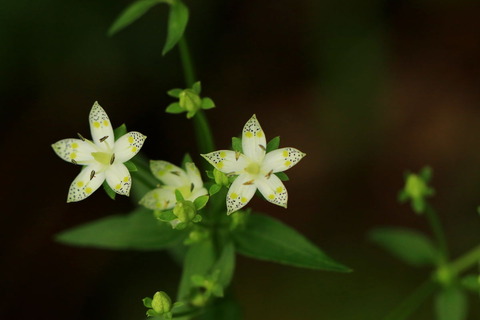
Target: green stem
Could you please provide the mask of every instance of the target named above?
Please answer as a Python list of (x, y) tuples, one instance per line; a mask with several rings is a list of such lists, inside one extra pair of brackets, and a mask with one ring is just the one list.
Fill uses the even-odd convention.
[[(195, 134), (200, 153), (206, 153), (214, 151), (215, 147), (213, 138), (210, 126), (206, 117), (203, 110), (198, 110), (193, 118)], [(184, 72), (184, 76), (187, 87), (192, 87), (195, 82), (196, 78), (193, 63), (188, 46), (184, 35), (178, 42), (181, 60)]]
[(475, 264), (479, 262), (480, 262), (480, 245), (477, 246), (462, 256), (450, 263), (449, 268), (452, 273), (452, 274), (457, 275), (461, 273)]
[(425, 211), (429, 223), (433, 233), (436, 239), (437, 244), (440, 250), (441, 255), (440, 258), (440, 264), (443, 265), (447, 264), (449, 254), (445, 234), (437, 214), (431, 205), (427, 203)]
[(388, 315), (383, 320), (401, 320), (405, 319), (411, 315), (433, 292), (436, 286), (436, 284), (430, 279), (429, 279), (423, 283), (412, 293), (399, 305)]

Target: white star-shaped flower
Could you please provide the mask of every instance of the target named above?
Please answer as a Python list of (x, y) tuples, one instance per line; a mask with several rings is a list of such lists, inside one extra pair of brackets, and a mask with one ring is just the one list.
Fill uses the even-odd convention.
[(141, 199), (140, 204), (152, 210), (165, 210), (175, 208), (176, 201), (175, 190), (179, 190), (184, 199), (192, 202), (197, 198), (208, 194), (208, 192), (203, 186), (203, 182), (199, 170), (192, 161), (185, 164), (186, 170), (176, 166), (166, 161), (156, 161), (152, 160), (150, 163), (150, 167), (153, 174), (163, 185), (149, 192)]
[(79, 175), (75, 178), (70, 187), (67, 199), (67, 202), (74, 202), (82, 200), (89, 196), (102, 185), (102, 183), (106, 180), (109, 186), (118, 194), (129, 196), (131, 185), (131, 177), (127, 168), (123, 163), (129, 160), (138, 153), (147, 137), (138, 132), (128, 132), (116, 141), (114, 139), (114, 133), (108, 116), (102, 107), (95, 101), (89, 115), (89, 120), (92, 138), (93, 142), (80, 136), (81, 139), (64, 139), (57, 142), (51, 146), (57, 155), (65, 161), (84, 166)]
[(282, 148), (266, 153), (266, 140), (265, 135), (255, 115), (253, 115), (244, 126), (242, 136), (242, 145), (243, 153), (227, 150), (221, 150), (201, 155), (218, 170), (229, 175), (238, 175), (228, 190), (226, 202), (227, 206), (227, 213), (230, 214), (244, 207), (251, 200), (257, 188), (267, 200), (272, 203), (286, 208), (288, 197), (287, 191), (283, 183), (274, 173), (286, 171), (299, 162), (306, 155), (293, 147)]

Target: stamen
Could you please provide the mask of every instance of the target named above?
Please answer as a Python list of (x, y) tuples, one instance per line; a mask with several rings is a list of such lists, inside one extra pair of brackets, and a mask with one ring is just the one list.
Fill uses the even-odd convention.
[(273, 169), (271, 170), (267, 173), (268, 174), (264, 176), (268, 179), (271, 177), (271, 176), (273, 172)]
[(75, 162), (75, 159), (71, 159), (71, 162), (74, 164), (78, 164), (76, 160)]
[(95, 174), (95, 170), (92, 170), (90, 174), (90, 180), (92, 180), (94, 178)]
[(193, 192), (194, 188), (194, 184), (192, 183), (191, 182), (190, 188), (190, 192)]
[(112, 165), (114, 163), (115, 159), (115, 154), (113, 153), (111, 158), (110, 161), (110, 165)]
[(176, 176), (180, 176), (180, 173), (177, 171), (172, 171), (169, 173), (176, 175)]
[(235, 153), (235, 158), (237, 162), (239, 158), (241, 153), (237, 151)]
[(79, 133), (77, 133), (78, 137), (83, 141), (87, 140)]
[(254, 182), (254, 180), (249, 180), (251, 181), (248, 181), (242, 184), (245, 185), (252, 185)]
[(109, 136), (105, 136), (99, 139), (100, 143), (104, 142)]
[(266, 151), (266, 150), (265, 146), (264, 146), (260, 144), (259, 143), (259, 147), (264, 151)]

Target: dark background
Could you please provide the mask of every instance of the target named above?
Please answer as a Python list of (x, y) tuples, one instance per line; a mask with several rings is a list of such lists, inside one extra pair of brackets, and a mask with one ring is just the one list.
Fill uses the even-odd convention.
[[(213, 98), (219, 108), (208, 112), (218, 147), (225, 148), (254, 112), (258, 117), (269, 139), (280, 134), (283, 146), (296, 147), (309, 155), (289, 173), (291, 181), (286, 184), (290, 195), (288, 211), (256, 199), (250, 205), (295, 227), (335, 258), (356, 270), (349, 275), (303, 270), (240, 257), (232, 289), (244, 310), (244, 319), (381, 319), (429, 275), (429, 270), (408, 268), (369, 242), (365, 236), (371, 228), (384, 225), (405, 226), (429, 232), (425, 219), (412, 213), (407, 205), (397, 205), (396, 194), (402, 186), (404, 170), (417, 170), (429, 163), (435, 171), (433, 183), (437, 192), (433, 201), (443, 221), (453, 258), (479, 243), (480, 218), (475, 210), (480, 203), (480, 7), (477, 1), (379, 1), (314, 1), (185, 1), (192, 12), (187, 34), (205, 95)], [(49, 147), (55, 141), (82, 133), (89, 136), (88, 113), (95, 99), (106, 109), (114, 126), (126, 122), (130, 130), (137, 130), (148, 136), (144, 149), (151, 158), (179, 162), (185, 150), (195, 154), (195, 145), (190, 124), (184, 117), (165, 114), (163, 110), (172, 101), (164, 92), (184, 85), (177, 49), (161, 57), (167, 13), (166, 5), (158, 6), (126, 30), (111, 38), (105, 36), (109, 26), (129, 1), (97, 1), (3, 1), (0, 16), (0, 84), (2, 172), (1, 212), (0, 319), (142, 319), (145, 311), (140, 299), (162, 289), (174, 295), (181, 271), (166, 253), (117, 252), (67, 247), (53, 242), (53, 236), (62, 230), (118, 212), (128, 212), (134, 207), (126, 197), (113, 202), (101, 191), (81, 203), (65, 204), (68, 187), (79, 169), (60, 160)], [(411, 319), (433, 319), (431, 299)], [(479, 299), (471, 294), (469, 319), (480, 318)]]

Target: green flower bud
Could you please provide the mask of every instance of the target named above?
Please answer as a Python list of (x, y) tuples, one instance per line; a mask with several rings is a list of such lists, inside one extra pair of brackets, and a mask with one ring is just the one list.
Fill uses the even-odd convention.
[(215, 183), (218, 185), (228, 185), (229, 181), (227, 176), (223, 173), (220, 171), (216, 169), (214, 169), (213, 172)]
[(156, 292), (151, 303), (152, 308), (155, 312), (159, 314), (163, 314), (169, 312), (171, 312), (170, 311), (172, 307), (172, 303), (170, 298), (165, 292), (161, 291), (157, 292)]
[(180, 221), (181, 222), (185, 223), (191, 221), (196, 215), (196, 209), (194, 203), (190, 201), (186, 201), (184, 200), (182, 201), (178, 201), (173, 211), (175, 215)]
[(192, 111), (194, 112), (201, 108), (202, 102), (202, 101), (198, 94), (193, 91), (193, 90), (189, 89), (185, 89), (180, 93), (179, 97), (179, 101), (180, 107), (188, 111)]

